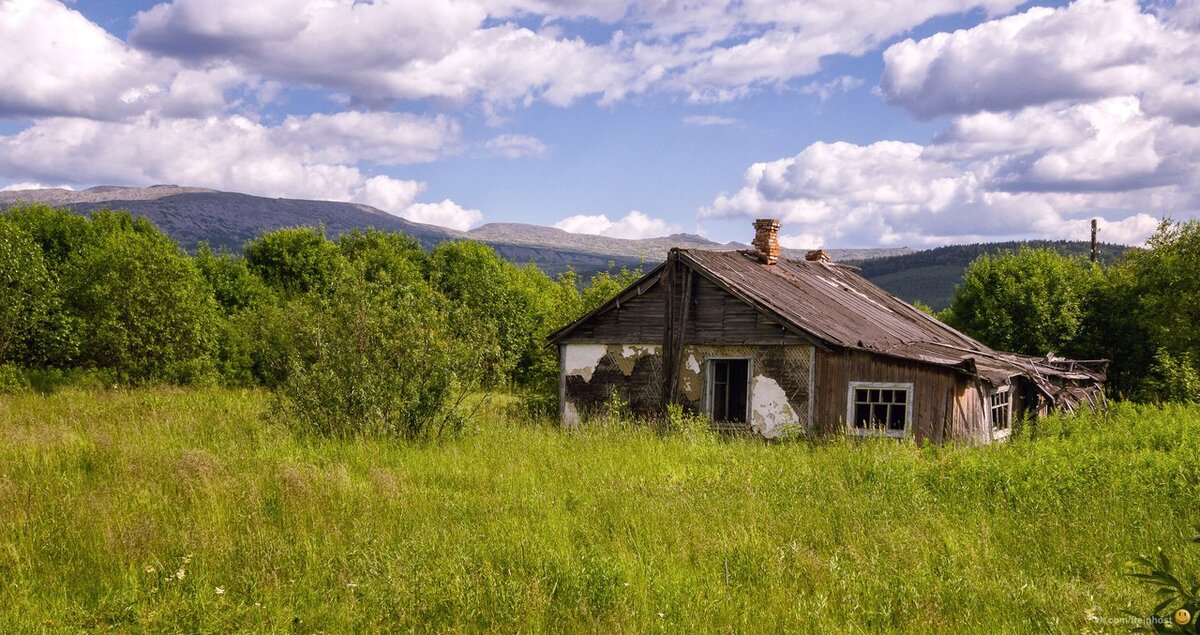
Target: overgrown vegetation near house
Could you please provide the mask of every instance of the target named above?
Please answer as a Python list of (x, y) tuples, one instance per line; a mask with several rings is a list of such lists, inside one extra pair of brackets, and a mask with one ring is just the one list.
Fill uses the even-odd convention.
[(552, 280), (532, 265), (513, 266), (480, 242), (449, 242), (426, 253), (415, 240), (400, 234), (358, 230), (330, 240), (319, 228), (289, 228), (266, 233), (246, 244), (243, 256), (202, 248), (190, 256), (146, 220), (123, 212), (101, 211), (87, 217), (41, 205), (24, 205), (0, 211), (0, 382), (10, 390), (86, 382), (102, 385), (187, 384), (275, 388), (276, 405), (301, 431), (345, 436), (368, 432), (411, 438), (442, 435), (462, 428), (461, 396), (477, 389), (502, 387), (525, 396), (532, 410), (546, 410), (558, 374), (554, 350), (544, 344), (548, 333), (603, 302), (639, 275), (636, 270), (597, 274), (584, 286), (571, 271)]
[(981, 256), (969, 266), (949, 308), (939, 314), (940, 319), (991, 346), (1036, 356), (1052, 353), (1078, 359), (1110, 359), (1107, 385), (1111, 397), (1147, 402), (1200, 401), (1200, 275), (1200, 220), (1177, 223), (1164, 221), (1144, 249), (1129, 250), (1121, 260), (1105, 266), (1090, 263), (1082, 256), (1068, 257), (1051, 250), (1027, 249)]
[[(242, 256), (203, 248), (191, 256), (145, 220), (123, 212), (95, 212), (90, 218), (40, 205), (24, 205), (0, 213), (0, 382), (7, 390), (85, 382), (93, 385), (192, 384), (274, 388), (278, 411), (290, 413), (300, 431), (347, 435), (371, 431), (415, 439), (462, 428), (461, 397), (475, 390), (501, 387), (521, 395), (530, 412), (552, 412), (557, 393), (557, 363), (545, 336), (613, 296), (641, 272), (600, 273), (584, 284), (571, 271), (552, 280), (532, 265), (514, 266), (480, 243), (451, 241), (428, 252), (403, 234), (357, 231), (331, 239), (315, 228), (289, 228), (266, 233), (246, 244)], [(972, 263), (941, 319), (996, 348), (1040, 356), (1052, 352), (1080, 359), (1112, 359), (1108, 383), (1112, 396), (1143, 401), (1200, 400), (1200, 222), (1164, 223), (1148, 245), (1101, 266), (1058, 253), (1061, 244), (981, 256)]]
[[(1123, 630), (1163, 599), (1128, 573), (1159, 574), (1135, 556), (1190, 539), (1200, 492), (1200, 405), (1200, 350), (1200, 222), (1165, 223), (1147, 246), (1103, 267), (1043, 251), (1024, 250), (976, 260), (944, 319), (993, 346), (1112, 360), (1112, 394), (1155, 405), (1118, 402), (1109, 414), (1047, 419), (1022, 427), (1009, 443), (977, 448), (838, 439), (775, 444), (718, 436), (677, 410), (669, 435), (624, 421), (616, 411), (578, 430), (560, 431), (549, 418), (559, 371), (545, 335), (608, 300), (639, 272), (602, 273), (583, 285), (571, 272), (552, 280), (531, 266), (514, 266), (476, 242), (447, 243), (428, 253), (406, 236), (370, 231), (328, 238), (319, 229), (295, 228), (266, 233), (247, 244), (243, 255), (183, 251), (146, 221), (118, 212), (96, 212), (90, 219), (43, 206), (23, 206), (0, 213), (0, 391), (0, 439), (0, 630), (354, 631), (418, 629), (899, 631), (1076, 632)], [(1175, 572), (1200, 570), (1195, 550), (1171, 556)]]
[(304, 437), (264, 417), (271, 398), (260, 390), (141, 388), (0, 396), (0, 624), (5, 631), (363, 632), (425, 630), (498, 631), (1123, 632), (1134, 624), (1124, 610), (1145, 616), (1159, 601), (1154, 589), (1125, 574), (1147, 570), (1131, 560), (1163, 546), (1179, 575), (1200, 571), (1200, 550), (1187, 550), (1200, 494), (1200, 407), (1117, 405), (1107, 417), (1048, 418), (1004, 445), (919, 447), (906, 442), (836, 439), (778, 444), (716, 436), (695, 428), (665, 436), (614, 420), (569, 432), (505, 412), (510, 398), (496, 396), (469, 423), (472, 433), (436, 443), (398, 443), (390, 439)]
[[(1089, 256), (1091, 247), (1088, 241), (1044, 240), (1030, 240), (943, 246), (902, 254), (848, 262), (859, 267), (863, 276), (909, 302), (919, 301), (938, 310), (943, 310), (949, 306), (968, 266), (983, 255), (993, 256), (1018, 251), (1023, 247), (1041, 251), (1051, 251), (1069, 259)], [(1128, 247), (1120, 244), (1100, 243), (1098, 247), (1099, 260), (1104, 267), (1120, 261)]]

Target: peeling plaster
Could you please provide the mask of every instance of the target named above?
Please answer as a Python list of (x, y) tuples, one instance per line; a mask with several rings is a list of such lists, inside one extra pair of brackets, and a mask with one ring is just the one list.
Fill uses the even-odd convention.
[(574, 375), (582, 377), (585, 382), (590, 382), (597, 365), (608, 353), (608, 347), (604, 345), (582, 344), (567, 344), (564, 350), (564, 363), (565, 375)]
[(646, 355), (658, 355), (660, 347), (656, 345), (629, 345), (627, 344), (622, 347), (621, 357), (640, 357)]
[(687, 360), (683, 368), (679, 373), (679, 387), (688, 400), (695, 402), (700, 401), (702, 397), (703, 385), (701, 374), (701, 366), (694, 353), (689, 351)]
[(623, 345), (610, 345), (607, 350), (612, 356), (618, 367), (626, 377), (631, 375), (638, 360), (644, 356), (653, 355), (658, 355), (660, 347), (655, 345), (648, 345), (627, 344)]
[(760, 375), (753, 378), (751, 386), (751, 428), (766, 438), (779, 438), (787, 427), (801, 425), (798, 415), (789, 403), (785, 392), (774, 379)]
[(565, 427), (576, 427), (580, 425), (581, 421), (579, 414), (573, 401), (567, 400), (564, 403), (562, 419), (562, 425)]

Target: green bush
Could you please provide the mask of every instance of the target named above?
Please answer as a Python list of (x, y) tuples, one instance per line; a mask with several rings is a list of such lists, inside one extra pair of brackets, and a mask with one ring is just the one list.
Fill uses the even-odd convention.
[(27, 359), (31, 347), (44, 327), (52, 307), (56, 303), (55, 282), (52, 272), (46, 267), (41, 248), (28, 233), (16, 224), (0, 217), (0, 362)]
[(1138, 396), (1142, 401), (1159, 402), (1200, 402), (1200, 373), (1190, 351), (1175, 356), (1165, 349), (1160, 349), (1156, 354), (1149, 370), (1142, 383), (1142, 390)]
[(143, 219), (135, 219), (127, 213), (99, 212), (93, 218), (94, 240), (63, 265), (63, 289), (68, 309), (81, 324), (79, 365), (113, 369), (128, 381), (152, 380), (187, 383), (209, 378), (216, 371), (211, 359), (219, 327), (217, 303), (193, 260), (170, 239)]
[(1031, 249), (1022, 247), (1017, 253), (1004, 253), (994, 256), (983, 254), (969, 265), (948, 309), (941, 317), (950, 325), (997, 349), (1039, 356), (1052, 352), (1061, 353), (1071, 347), (1083, 320), (1087, 296), (1100, 280), (1100, 271), (1082, 258), (1068, 258), (1048, 249)]
[(344, 261), (336, 245), (325, 237), (323, 228), (297, 227), (281, 229), (263, 234), (245, 245), (244, 252), (248, 267), (269, 286), (289, 294), (300, 294), (312, 291), (321, 291), (331, 283)]
[(482, 371), (483, 355), (471, 340), (454, 336), (436, 296), (424, 282), (394, 283), (385, 272), (375, 281), (367, 281), (360, 265), (344, 268), (333, 280), (326, 294), (311, 294), (291, 308), (288, 317), (296, 331), (296, 345), (289, 356), (287, 374), (280, 385), (274, 403), (275, 413), (300, 433), (339, 437), (383, 435), (417, 439), (449, 436), (463, 428), (464, 418), (458, 406), (462, 396), (475, 387)]
[(0, 394), (19, 394), (31, 391), (32, 387), (23, 370), (19, 367), (13, 364), (0, 364)]

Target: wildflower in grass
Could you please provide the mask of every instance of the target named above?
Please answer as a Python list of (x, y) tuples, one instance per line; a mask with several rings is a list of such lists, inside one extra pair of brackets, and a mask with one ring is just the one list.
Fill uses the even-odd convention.
[(224, 595), (226, 590), (222, 587), (215, 587), (215, 594), (218, 595)]
[(179, 580), (183, 580), (186, 576), (186, 572), (184, 568), (181, 568), (177, 570), (175, 574), (175, 578)]

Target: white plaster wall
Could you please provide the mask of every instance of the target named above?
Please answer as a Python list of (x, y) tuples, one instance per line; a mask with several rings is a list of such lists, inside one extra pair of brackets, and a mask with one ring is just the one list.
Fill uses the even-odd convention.
[(753, 378), (750, 389), (751, 415), (751, 428), (766, 438), (779, 438), (786, 428), (801, 425), (800, 418), (787, 400), (787, 395), (775, 380), (765, 376), (759, 375)]
[(567, 344), (564, 348), (564, 372), (566, 376), (579, 376), (589, 383), (597, 366), (607, 353), (607, 347), (602, 344)]

